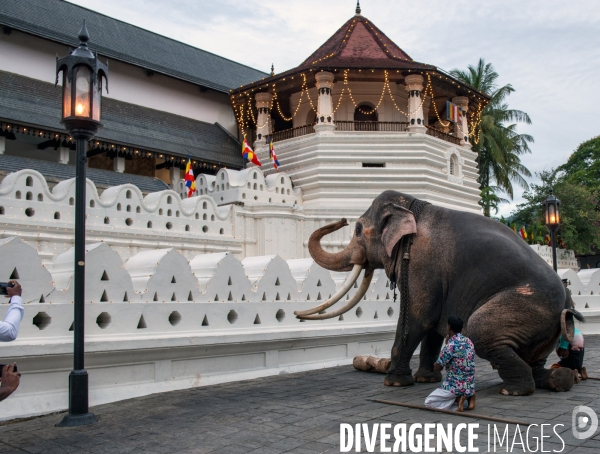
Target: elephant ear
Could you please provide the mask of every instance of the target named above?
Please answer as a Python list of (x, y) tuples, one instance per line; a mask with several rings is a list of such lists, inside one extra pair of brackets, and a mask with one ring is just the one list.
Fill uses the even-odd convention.
[(382, 232), (382, 241), (388, 255), (390, 258), (392, 255), (393, 249), (403, 236), (417, 233), (416, 221), (413, 212), (395, 204), (393, 205), (394, 211)]

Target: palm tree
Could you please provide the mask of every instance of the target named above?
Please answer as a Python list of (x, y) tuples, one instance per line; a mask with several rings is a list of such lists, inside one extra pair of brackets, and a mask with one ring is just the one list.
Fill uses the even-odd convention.
[(489, 217), (491, 209), (497, 209), (498, 201), (490, 196), (490, 192), (504, 191), (512, 201), (514, 195), (513, 182), (525, 190), (529, 188), (525, 177), (531, 177), (530, 171), (521, 163), (520, 156), (531, 151), (528, 144), (534, 141), (533, 136), (526, 134), (520, 134), (516, 132), (517, 123), (531, 124), (531, 120), (527, 113), (519, 110), (509, 109), (506, 99), (515, 89), (509, 84), (498, 87), (496, 81), (499, 76), (495, 71), (491, 63), (487, 63), (481, 58), (476, 66), (469, 66), (467, 71), (455, 69), (449, 73), (458, 80), (471, 86), (491, 97), (489, 104), (482, 110), (481, 119), (474, 132), (472, 143), (474, 151), (478, 153), (479, 178), (484, 214)]

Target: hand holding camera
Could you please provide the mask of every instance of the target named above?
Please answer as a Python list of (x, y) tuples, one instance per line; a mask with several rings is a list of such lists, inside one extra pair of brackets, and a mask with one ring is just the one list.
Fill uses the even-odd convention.
[(6, 283), (0, 283), (0, 294), (5, 296), (7, 298), (11, 298), (14, 296), (21, 296), (22, 289), (18, 282), (13, 280)]

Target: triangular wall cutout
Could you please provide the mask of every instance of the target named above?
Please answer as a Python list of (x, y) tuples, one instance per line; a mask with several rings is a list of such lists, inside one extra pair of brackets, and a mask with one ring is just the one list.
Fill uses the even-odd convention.
[(39, 303), (45, 303), (45, 298), (43, 294), (42, 294), (39, 300)]
[(228, 301), (232, 301), (233, 300), (232, 293), (230, 290), (228, 297)]
[(69, 331), (74, 331), (74, 322), (72, 322), (71, 327), (70, 325)]
[(358, 288), (358, 286), (357, 282), (355, 282), (353, 288)]
[(378, 319), (378, 317), (377, 310), (374, 315), (374, 319)]
[(104, 290), (100, 299), (101, 302), (105, 302), (109, 301), (108, 298), (106, 291), (107, 290)]
[(192, 291), (190, 291), (188, 297), (188, 301), (193, 301), (193, 296)]
[(278, 277), (277, 278), (275, 284), (277, 286), (281, 285), (280, 284), (280, 281)]
[(321, 300), (321, 296), (320, 291), (317, 296), (317, 301)]
[(309, 301), (310, 301), (310, 294), (307, 294), (307, 296), (306, 300)]
[(257, 314), (254, 321), (254, 324), (261, 324), (261, 321), (259, 315)]
[(266, 301), (267, 297), (266, 299), (266, 294), (267, 293), (263, 292), (262, 301)]
[(318, 279), (317, 286), (322, 286), (320, 279), (319, 281)]
[(109, 279), (109, 278), (106, 271), (104, 269), (101, 279), (101, 281), (108, 281)]
[(278, 301), (280, 300), (280, 296), (278, 292), (276, 295), (276, 296), (275, 300)]
[(124, 302), (128, 302), (129, 301), (127, 292), (125, 292), (124, 295), (123, 300)]
[(385, 299), (390, 299), (389, 294), (390, 293), (386, 293), (386, 295)]
[(216, 293), (214, 301), (219, 301), (218, 293), (217, 295)]
[(177, 301), (177, 300), (176, 296), (175, 291), (172, 295), (171, 301)]
[(288, 293), (287, 300), (291, 300), (291, 295), (292, 294)]
[(153, 298), (153, 301), (158, 301), (158, 296), (156, 291)]
[(209, 326), (209, 321), (208, 323), (207, 315), (205, 315), (203, 320), (201, 326)]
[(142, 314), (138, 322), (137, 329), (143, 329), (147, 328), (147, 324), (146, 323), (143, 315)]
[(232, 283), (231, 277), (229, 277), (228, 282), (227, 286), (228, 284), (229, 286), (233, 284)]
[(175, 276), (173, 276), (171, 282), (172, 283), (176, 283), (176, 279)]
[(15, 267), (12, 273), (9, 278), (11, 280), (16, 279), (20, 279), (19, 274), (16, 267)]
[(344, 320), (343, 315), (340, 315), (339, 317), (339, 321), (343, 321)]
[(246, 300), (245, 296), (243, 293), (241, 300), (244, 301)]

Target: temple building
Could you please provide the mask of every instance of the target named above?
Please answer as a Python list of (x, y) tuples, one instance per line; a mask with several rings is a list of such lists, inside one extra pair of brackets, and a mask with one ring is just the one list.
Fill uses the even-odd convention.
[[(302, 191), (304, 209), (314, 215), (320, 212), (360, 214), (380, 192), (386, 189), (396, 189), (440, 205), (467, 211), (480, 212), (476, 156), (471, 147), (480, 113), (489, 100), (487, 96), (461, 83), (439, 68), (415, 61), (363, 15), (357, 4), (356, 13), (321, 46), (297, 67), (232, 90), (231, 98), (240, 133), (256, 140), (256, 148), (261, 162), (269, 161), (268, 142), (273, 141), (280, 167)], [(459, 110), (459, 118), (451, 122), (448, 108)]]
[(61, 88), (55, 86), (55, 57), (68, 55), (70, 46), (77, 46), (77, 33), (85, 18), (91, 36), (92, 48), (103, 62), (108, 61), (110, 69), (109, 92), (103, 99), (103, 127), (89, 144), (89, 176), (100, 189), (131, 182), (145, 193), (168, 189), (180, 179), (188, 155), (193, 161), (195, 173), (215, 174), (220, 168), (242, 169), (245, 165), (240, 153), (236, 122), (228, 98), (230, 88), (261, 78), (267, 74), (224, 58), (61, 0), (5, 0), (0, 3), (0, 133), (0, 172), (4, 174), (26, 168), (39, 170), (52, 184), (74, 176), (74, 143), (59, 122), (61, 115)]

